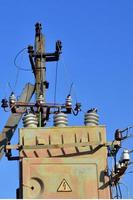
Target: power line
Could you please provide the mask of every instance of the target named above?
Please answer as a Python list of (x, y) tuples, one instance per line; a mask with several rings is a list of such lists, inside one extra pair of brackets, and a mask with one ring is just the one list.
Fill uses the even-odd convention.
[(55, 77), (55, 83), (54, 96), (54, 105), (56, 102), (56, 98), (57, 88), (58, 74), (58, 60), (56, 63)]
[(127, 197), (129, 200), (130, 196), (128, 186), (124, 183), (122, 182), (120, 182), (118, 183), (124, 185), (127, 191)]
[(19, 76), (19, 70), (20, 72), (19, 68), (17, 71), (16, 78), (14, 85), (14, 90), (15, 92), (16, 88), (18, 82)]
[(26, 47), (22, 49), (16, 54), (16, 55), (14, 59), (14, 64), (17, 69), (25, 71), (31, 71), (31, 69), (28, 69), (20, 67), (17, 63), (17, 59), (19, 55), (27, 49), (27, 47)]
[(121, 200), (122, 198), (122, 193), (121, 188), (119, 182), (118, 183), (118, 187)]
[[(73, 79), (73, 77), (70, 77), (70, 74), (64, 60), (62, 56), (61, 55), (61, 60), (64, 67), (64, 70), (65, 76), (64, 76), (66, 79), (67, 86), (68, 84), (69, 86), (71, 81), (71, 86), (70, 86), (71, 90), (71, 94), (73, 91), (73, 95), (77, 103), (77, 99), (76, 90), (74, 87), (75, 87)], [(72, 89), (71, 87), (72, 86)]]

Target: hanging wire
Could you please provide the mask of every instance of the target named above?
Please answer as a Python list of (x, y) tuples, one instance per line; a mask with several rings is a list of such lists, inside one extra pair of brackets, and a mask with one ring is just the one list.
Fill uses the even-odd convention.
[(56, 63), (55, 77), (55, 83), (54, 96), (54, 105), (56, 102), (56, 98), (57, 88), (58, 74), (58, 60)]
[(117, 184), (115, 184), (116, 194), (116, 198), (119, 199), (118, 188), (117, 189)]
[[(71, 84), (72, 85), (72, 91), (71, 91), (71, 94), (73, 92), (73, 95), (77, 103), (77, 95), (76, 95), (76, 89), (73, 88), (75, 87), (74, 81), (70, 78), (70, 73), (69, 73), (66, 65), (64, 60), (63, 57), (61, 56), (61, 60), (64, 67), (65, 72), (64, 73), (65, 73), (65, 77), (66, 77), (66, 83), (67, 83), (67, 85), (70, 85), (70, 82), (73, 82)], [(72, 81), (71, 81), (72, 80)]]
[(14, 91), (16, 90), (17, 82), (18, 84), (19, 74), (20, 70), (18, 68), (17, 70), (16, 79), (14, 85)]
[(118, 185), (117, 183), (120, 196), (120, 199), (122, 199), (122, 193), (121, 188), (119, 183), (118, 181)]
[(7, 83), (9, 88), (10, 88), (11, 92), (15, 92), (18, 81), (19, 77), (19, 71), (21, 70), (17, 69), (17, 72), (14, 84), (14, 86), (12, 87), (10, 82)]
[(116, 196), (112, 196), (112, 199), (122, 199), (122, 192), (120, 187), (120, 183), (116, 183), (113, 188), (115, 188), (115, 191), (112, 191), (112, 194), (115, 193), (114, 195)]
[(10, 89), (12, 93), (13, 89), (10, 82), (7, 83), (9, 88), (10, 88)]
[[(25, 102), (27, 102), (28, 98), (29, 89), (29, 85), (28, 84), (27, 94), (26, 92)], [(16, 106), (14, 105), (8, 109), (4, 109), (5, 112), (10, 112), (13, 108), (14, 107)]]
[(118, 183), (124, 185), (127, 191), (127, 198), (130, 199), (129, 189), (127, 185), (125, 183), (121, 182)]
[(21, 53), (25, 51), (27, 48), (26, 46), (25, 48), (21, 49), (16, 55), (14, 59), (14, 65), (15, 65), (17, 69), (25, 71), (31, 71), (31, 69), (24, 68), (20, 67), (17, 63), (17, 59)]
[(133, 134), (129, 134), (129, 130), (132, 129), (133, 129), (133, 124), (132, 126), (128, 126), (128, 127), (122, 130), (121, 129), (121, 133), (122, 133), (126, 132), (125, 136), (122, 137), (122, 140), (129, 139), (127, 138), (133, 137)]
[(69, 93), (71, 95), (73, 85), (73, 81), (70, 86)]

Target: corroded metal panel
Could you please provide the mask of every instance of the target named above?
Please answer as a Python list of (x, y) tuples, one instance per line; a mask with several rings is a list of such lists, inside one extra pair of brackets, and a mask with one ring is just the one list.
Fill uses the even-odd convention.
[(107, 167), (106, 158), (107, 160), (107, 149), (105, 145), (106, 141), (106, 134), (104, 126), (94, 126), (86, 127), (82, 127), (48, 128), (28, 128), (20, 129), (20, 144), (22, 145), (22, 149), (20, 151), (20, 156), (22, 160), (22, 167), (20, 173), (22, 176), (20, 183), (20, 187), (22, 192), (22, 198), (54, 198), (58, 199), (67, 198), (65, 199), (74, 198), (110, 198), (110, 190), (106, 183), (108, 181), (108, 177), (105, 174)]
[(97, 167), (96, 163), (89, 163), (87, 158), (83, 159), (74, 159), (74, 160), (69, 158), (63, 159), (65, 158), (47, 159), (41, 159), (37, 158), (35, 159), (24, 159), (23, 164), (23, 190), (24, 198), (53, 198), (57, 199), (68, 198), (98, 198), (98, 182), (97, 178), (98, 174)]

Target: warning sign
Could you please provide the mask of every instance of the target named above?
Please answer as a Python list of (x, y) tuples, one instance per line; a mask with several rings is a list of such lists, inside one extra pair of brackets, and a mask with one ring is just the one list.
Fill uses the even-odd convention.
[(65, 179), (63, 179), (60, 184), (57, 190), (57, 192), (72, 192), (72, 190), (68, 183)]

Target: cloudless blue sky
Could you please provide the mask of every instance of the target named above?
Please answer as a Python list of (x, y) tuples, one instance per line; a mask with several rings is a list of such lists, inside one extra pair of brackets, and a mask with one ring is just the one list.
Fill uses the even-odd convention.
[[(71, 83), (74, 82), (73, 97), (74, 103), (76, 99), (81, 102), (84, 112), (93, 107), (97, 107), (100, 118), (100, 123), (107, 125), (107, 137), (109, 141), (113, 139), (113, 135), (116, 128), (122, 129), (133, 124), (133, 0), (113, 0), (55, 0), (24, 0), (20, 1), (16, 0), (1, 0), (0, 3), (0, 98), (8, 97), (11, 92), (7, 82), (9, 82), (16, 95), (20, 95), (22, 89), (25, 83), (30, 81), (34, 83), (33, 74), (29, 72), (20, 71), (16, 88), (14, 85), (16, 80), (17, 70), (13, 63), (14, 58), (20, 50), (30, 44), (34, 44), (34, 24), (38, 21), (42, 23), (44, 33), (46, 37), (46, 51), (54, 51), (56, 39), (60, 39), (63, 44), (63, 51), (59, 65), (57, 100), (63, 102), (69, 90)], [(15, 198), (15, 191), (18, 186), (18, 161), (10, 162), (4, 157), (0, 162), (0, 198)], [(53, 99), (55, 68), (55, 63), (47, 65), (47, 79), (50, 83), (50, 88), (47, 93), (47, 100), (52, 103)], [(122, 178), (121, 182), (125, 183), (129, 189), (130, 198), (133, 198), (132, 182), (133, 174), (128, 174)], [(21, 67), (30, 68), (28, 61), (28, 56), (26, 51), (18, 58), (18, 63)], [(9, 115), (0, 108), (0, 129), (2, 129)], [(70, 117), (70, 125), (83, 125), (83, 113), (82, 113), (73, 120)], [(133, 138), (122, 143), (123, 146), (133, 150)], [(125, 186), (121, 186), (124, 198), (128, 198), (127, 191)], [(11, 143), (17, 143), (18, 131), (16, 131)], [(132, 154), (130, 159), (133, 160)]]

